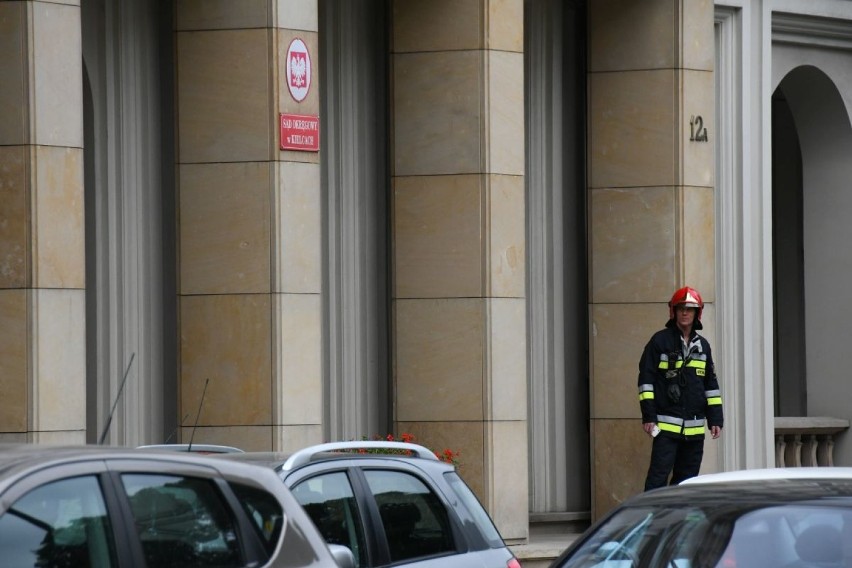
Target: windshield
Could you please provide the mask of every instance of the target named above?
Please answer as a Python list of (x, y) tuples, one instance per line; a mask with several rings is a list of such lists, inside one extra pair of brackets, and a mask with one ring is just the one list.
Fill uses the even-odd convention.
[(852, 562), (852, 509), (838, 507), (803, 505), (789, 505), (760, 508), (735, 504), (717, 504), (711, 507), (683, 506), (675, 507), (641, 507), (623, 509), (598, 528), (559, 568), (752, 568), (805, 567), (840, 568)]

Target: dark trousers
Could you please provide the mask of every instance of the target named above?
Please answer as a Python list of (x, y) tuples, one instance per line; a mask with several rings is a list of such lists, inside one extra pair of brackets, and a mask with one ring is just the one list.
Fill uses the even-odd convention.
[(651, 459), (645, 483), (645, 491), (668, 485), (675, 485), (686, 479), (697, 476), (702, 461), (704, 442), (703, 438), (692, 440), (671, 437), (661, 434), (653, 439)]

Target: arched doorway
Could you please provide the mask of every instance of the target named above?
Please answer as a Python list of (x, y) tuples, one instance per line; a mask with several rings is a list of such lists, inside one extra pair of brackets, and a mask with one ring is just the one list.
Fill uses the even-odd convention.
[[(852, 176), (852, 133), (848, 110), (835, 83), (816, 66), (804, 65), (792, 69), (780, 82), (773, 96), (773, 233), (775, 340), (775, 415), (848, 417), (847, 401), (852, 392), (841, 357), (848, 349), (845, 330), (852, 308), (842, 299), (844, 285), (852, 275), (852, 256), (846, 252), (852, 236), (848, 215), (852, 210), (852, 192), (848, 183)], [(842, 463), (843, 455), (852, 453), (852, 441), (839, 440), (834, 461)]]

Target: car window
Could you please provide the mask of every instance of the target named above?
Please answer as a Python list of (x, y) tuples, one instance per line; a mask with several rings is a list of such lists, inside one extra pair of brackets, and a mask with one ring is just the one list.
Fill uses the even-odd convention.
[(387, 539), (391, 560), (395, 562), (451, 552), (456, 552), (448, 513), (440, 499), (432, 492), (428, 486), (415, 476), (404, 472), (385, 470), (365, 470), (364, 475), (377, 504)]
[(352, 551), (356, 561), (356, 566), (365, 566), (367, 561), (364, 531), (354, 494), (347, 475), (343, 472), (333, 472), (312, 477), (302, 481), (292, 488), (292, 493), (308, 514), (327, 543), (346, 546)]
[(735, 530), (717, 567), (722, 568), (735, 562), (737, 566), (747, 564), (755, 568), (768, 568), (781, 565), (796, 568), (807, 566), (835, 567), (848, 565), (852, 558), (852, 515), (848, 508), (840, 507), (797, 505), (787, 505), (751, 511), (737, 520)]
[(211, 480), (171, 475), (141, 474), (123, 474), (122, 481), (129, 500), (145, 558), (149, 568), (173, 568), (195, 566), (223, 568), (236, 568), (243, 565), (235, 524), (220, 494)]
[(95, 476), (82, 476), (49, 483), (32, 490), (15, 502), (0, 519), (0, 549), (2, 553), (2, 566), (48, 566), (57, 568), (86, 567), (116, 567), (115, 544), (100, 485)]
[(283, 511), (277, 499), (272, 495), (263, 490), (231, 482), (231, 487), (248, 516), (253, 522), (253, 526), (264, 545), (269, 556), (273, 554), (280, 538), (284, 520)]
[(475, 522), (478, 529), (488, 544), (493, 548), (499, 548), (504, 546), (502, 538), (489, 516), (475, 495), (458, 474), (453, 471), (444, 474), (446, 479), (464, 507), (468, 510)]

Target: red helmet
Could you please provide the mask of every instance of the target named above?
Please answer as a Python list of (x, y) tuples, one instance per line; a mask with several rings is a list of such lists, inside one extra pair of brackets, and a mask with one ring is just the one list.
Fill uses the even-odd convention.
[(676, 306), (681, 305), (697, 308), (696, 315), (696, 320), (700, 321), (703, 309), (703, 301), (698, 291), (690, 287), (683, 287), (674, 293), (669, 303), (669, 318), (672, 319), (676, 316), (674, 312)]

